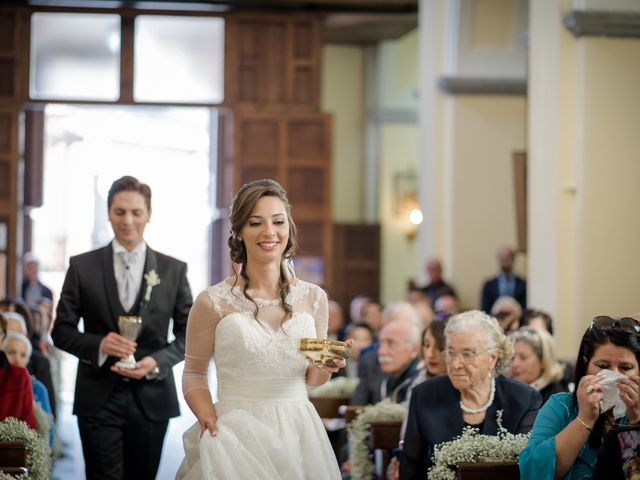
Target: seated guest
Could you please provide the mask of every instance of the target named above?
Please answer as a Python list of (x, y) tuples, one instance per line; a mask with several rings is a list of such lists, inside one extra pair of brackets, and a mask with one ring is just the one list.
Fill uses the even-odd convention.
[[(8, 332), (4, 340), (1, 345), (1, 349), (6, 355), (10, 363), (15, 366), (26, 368), (32, 352), (32, 345), (28, 338), (20, 333), (14, 332)], [(31, 378), (32, 384), (34, 400), (46, 415), (51, 417), (49, 426), (47, 425), (49, 433), (49, 446), (53, 446), (54, 433), (53, 426), (53, 418), (48, 394), (45, 386), (38, 380), (34, 377)]]
[[(410, 401), (411, 393), (413, 388), (427, 379), (437, 376), (446, 374), (446, 363), (444, 355), (445, 342), (444, 333), (448, 317), (434, 319), (423, 331), (422, 338), (421, 358), (419, 372), (413, 382), (407, 395), (407, 401)], [(405, 415), (401, 429), (401, 439), (403, 438), (406, 428), (407, 416)], [(400, 448), (402, 444), (401, 440)]]
[(603, 441), (602, 446), (598, 452), (598, 458), (593, 476), (593, 480), (625, 480), (630, 479), (635, 480), (640, 478), (640, 425), (626, 425), (617, 427), (608, 432)]
[(368, 304), (372, 302), (371, 298), (367, 296), (362, 294), (358, 294), (351, 300), (349, 308), (350, 322), (357, 323), (365, 321), (365, 311)]
[(344, 372), (344, 375), (348, 377), (358, 377), (358, 366), (360, 358), (360, 354), (362, 350), (370, 346), (374, 340), (373, 332), (369, 325), (365, 323), (356, 323), (354, 324), (349, 324), (346, 329), (346, 340), (352, 340), (351, 356), (347, 361), (346, 367), (338, 372), (336, 373)]
[(328, 323), (327, 338), (333, 340), (344, 340), (345, 329), (346, 325), (345, 326), (343, 311), (339, 303), (333, 300), (328, 300)]
[(520, 325), (520, 318), (522, 313), (522, 309), (519, 303), (514, 298), (507, 296), (502, 296), (495, 301), (491, 309), (491, 315), (496, 318), (496, 319), (506, 335), (508, 335), (518, 329)]
[(442, 295), (435, 300), (433, 310), (438, 315), (452, 315), (459, 312), (459, 307), (457, 299), (455, 296), (448, 294)]
[(420, 371), (414, 382), (414, 386), (426, 379), (446, 373), (446, 364), (444, 354), (445, 345), (444, 330), (449, 317), (445, 316), (438, 318), (434, 318), (428, 326), (423, 330), (421, 354)]
[[(37, 348), (34, 348), (31, 356), (29, 362), (26, 367), (30, 374), (39, 380), (45, 385), (52, 408), (54, 416), (56, 416), (55, 403), (55, 392), (52, 379), (50, 362), (46, 355)], [(22, 309), (16, 308), (16, 311), (6, 311), (4, 314), (7, 321), (7, 330), (16, 332), (21, 334), (27, 336), (30, 328), (29, 322), (31, 318), (30, 311), (28, 318), (17, 312)], [(11, 304), (15, 307), (19, 307), (19, 304)]]
[(528, 308), (523, 311), (520, 324), (522, 327), (527, 326), (534, 328), (540, 328), (546, 330), (550, 335), (554, 335), (553, 322), (551, 317), (548, 313), (541, 310), (531, 309), (533, 308)]
[(563, 383), (564, 366), (556, 359), (553, 339), (547, 331), (523, 326), (510, 337), (514, 340), (514, 356), (510, 365), (511, 377), (528, 384), (540, 392), (544, 404), (551, 394), (568, 391), (567, 385)]
[[(640, 349), (640, 323), (629, 317), (618, 319), (601, 315), (594, 319), (583, 335), (578, 352), (575, 371), (575, 391), (571, 393), (559, 393), (552, 395), (542, 408), (534, 424), (531, 437), (519, 457), (520, 474), (523, 480), (564, 478), (573, 479), (592, 478), (598, 452), (607, 433), (619, 425), (640, 423), (640, 405), (638, 393)], [(601, 413), (600, 402), (603, 398), (604, 386), (600, 383), (604, 377), (597, 375), (602, 369), (625, 375), (616, 382), (619, 392), (619, 399), (623, 402), (626, 412), (622, 417), (615, 419), (612, 408)]]
[(361, 367), (360, 382), (350, 402), (354, 405), (364, 405), (377, 403), (384, 398), (390, 398), (398, 403), (404, 401), (409, 387), (418, 373), (417, 366), (419, 360), (420, 338), (419, 322), (414, 318), (410, 319), (399, 317), (384, 326), (379, 335), (379, 347), (377, 352), (372, 352), (367, 355), (376, 355), (377, 365), (369, 359), (370, 364)]
[(375, 301), (371, 300), (364, 308), (362, 318), (362, 322), (367, 323), (370, 327), (374, 333), (374, 337), (377, 338), (378, 334), (381, 329), (383, 325), (383, 309), (381, 305)]
[[(552, 337), (554, 333), (553, 321), (552, 317), (546, 312), (541, 310), (527, 308), (523, 311), (520, 323), (521, 327), (527, 326), (546, 330)], [(567, 386), (569, 392), (573, 392), (575, 386), (573, 382), (574, 376), (574, 366), (572, 362), (560, 360), (559, 361), (563, 368), (563, 372), (562, 383)]]
[(521, 382), (504, 377), (499, 373), (512, 354), (512, 346), (495, 319), (480, 311), (474, 310), (451, 316), (445, 329), (445, 354), (447, 375), (437, 376), (418, 385), (412, 390), (400, 464), (400, 480), (425, 479), (432, 460), (435, 446), (443, 442), (450, 441), (462, 433), (465, 426), (477, 427), (482, 435), (496, 435), (500, 425), (512, 433), (525, 433), (529, 431), (541, 403), (541, 396), (536, 390)]
[[(36, 429), (36, 421), (34, 412), (32, 384), (28, 371), (22, 367), (11, 365), (4, 351), (0, 350), (0, 421), (9, 417), (13, 417), (23, 421), (29, 425), (32, 429)], [(0, 343), (3, 343), (7, 332), (7, 323), (4, 315), (0, 312)]]

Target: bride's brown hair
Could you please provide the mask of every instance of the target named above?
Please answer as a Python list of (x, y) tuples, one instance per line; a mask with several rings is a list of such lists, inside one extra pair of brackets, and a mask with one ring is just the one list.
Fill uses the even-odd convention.
[[(297, 230), (291, 215), (291, 208), (285, 191), (277, 181), (267, 179), (262, 179), (245, 184), (237, 193), (232, 201), (230, 209), (230, 217), (231, 231), (228, 240), (231, 261), (241, 265), (240, 275), (244, 280), (243, 295), (256, 306), (255, 314), (257, 318), (258, 305), (247, 293), (250, 281), (246, 271), (247, 261), (247, 254), (244, 241), (240, 236), (240, 232), (247, 222), (258, 200), (263, 197), (270, 196), (279, 198), (284, 203), (289, 227), (289, 238), (280, 262), (279, 292), (282, 305), (286, 313), (283, 321), (290, 317), (292, 313), (292, 307), (285, 301), (290, 289), (290, 282), (288, 273), (289, 265), (297, 250)], [(236, 271), (236, 278), (235, 285), (239, 279)]]

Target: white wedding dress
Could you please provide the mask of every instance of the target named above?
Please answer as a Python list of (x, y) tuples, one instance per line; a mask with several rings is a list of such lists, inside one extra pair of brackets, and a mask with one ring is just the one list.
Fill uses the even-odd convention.
[[(213, 349), (216, 369), (219, 401), (216, 405), (218, 435), (212, 437), (207, 430), (200, 438), (200, 427), (197, 422), (183, 436), (185, 457), (176, 477), (180, 479), (270, 480), (341, 479), (336, 459), (322, 422), (308, 398), (305, 375), (309, 361), (298, 351), (299, 339), (305, 337), (325, 338), (327, 327), (326, 295), (319, 287), (296, 279), (287, 298), (294, 312), (278, 331), (254, 318), (255, 305), (245, 298), (239, 287), (232, 287), (233, 280), (228, 280), (208, 288), (196, 301), (189, 320), (183, 389), (185, 393), (194, 388), (206, 388), (207, 368)], [(261, 309), (279, 308), (279, 301), (256, 300)]]

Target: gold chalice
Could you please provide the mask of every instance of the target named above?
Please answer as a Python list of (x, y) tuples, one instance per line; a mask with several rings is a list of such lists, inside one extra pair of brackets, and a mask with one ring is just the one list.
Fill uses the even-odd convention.
[[(136, 340), (142, 327), (142, 317), (138, 316), (118, 316), (118, 326), (121, 334), (132, 341)], [(132, 353), (126, 359), (122, 359), (115, 363), (115, 366), (126, 369), (136, 369), (136, 360)]]
[(316, 364), (322, 364), (330, 366), (334, 366), (337, 359), (348, 359), (351, 355), (351, 344), (337, 340), (310, 338), (300, 338), (299, 350)]

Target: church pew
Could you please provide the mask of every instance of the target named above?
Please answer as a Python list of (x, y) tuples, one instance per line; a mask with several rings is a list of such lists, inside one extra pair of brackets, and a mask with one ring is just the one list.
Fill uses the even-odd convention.
[(462, 463), (458, 465), (457, 474), (458, 480), (493, 480), (497, 478), (504, 480), (520, 480), (518, 464), (515, 462), (479, 462), (477, 463)]

